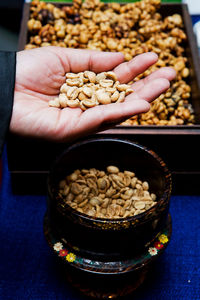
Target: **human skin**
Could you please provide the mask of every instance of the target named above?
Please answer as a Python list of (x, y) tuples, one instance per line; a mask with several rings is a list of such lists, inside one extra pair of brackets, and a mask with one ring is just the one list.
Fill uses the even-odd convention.
[(13, 109), (10, 125), (10, 131), (23, 136), (36, 137), (60, 142), (71, 141), (80, 137), (106, 129), (134, 115), (147, 112), (150, 108), (150, 103), (162, 93), (170, 87), (170, 80), (175, 79), (176, 73), (172, 68), (161, 68), (145, 78), (136, 82), (132, 86), (134, 92), (126, 97), (124, 103), (114, 103), (106, 105), (99, 105), (84, 111), (79, 108), (66, 108), (62, 109), (48, 106), (48, 102), (58, 96), (60, 87), (65, 81), (65, 73), (70, 72), (79, 72), (87, 70), (93, 71), (97, 73), (110, 70), (115, 72), (120, 83), (127, 83), (134, 79), (138, 74), (142, 73), (157, 61), (158, 57), (155, 53), (145, 53), (137, 56), (128, 62), (124, 62), (124, 56), (120, 53), (115, 53), (63, 48), (53, 46), (22, 51), (17, 53), (16, 74)]

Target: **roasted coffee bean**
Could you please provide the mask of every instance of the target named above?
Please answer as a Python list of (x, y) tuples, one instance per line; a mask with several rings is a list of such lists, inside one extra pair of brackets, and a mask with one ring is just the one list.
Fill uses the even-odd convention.
[[(121, 5), (118, 3), (106, 3), (96, 0), (74, 0), (71, 6), (64, 5), (63, 7), (37, 0), (33, 0), (30, 5), (30, 18), (27, 24), (29, 33), (28, 35), (29, 39), (25, 49), (31, 49), (46, 46), (59, 46), (63, 47), (87, 49), (101, 51), (110, 51), (123, 52), (126, 61), (130, 60), (139, 54), (147, 52), (155, 52), (158, 56), (158, 61), (142, 74), (138, 75), (133, 81), (137, 81), (147, 76), (161, 67), (169, 66), (173, 68), (177, 71), (177, 75), (169, 90), (161, 95), (153, 102), (149, 111), (145, 113), (132, 117), (120, 124), (123, 125), (191, 125), (195, 123), (195, 115), (191, 103), (191, 89), (187, 82), (190, 77), (190, 71), (187, 54), (185, 50), (185, 42), (187, 38), (184, 28), (182, 17), (177, 13), (169, 15), (161, 15), (159, 11), (161, 0), (143, 0), (132, 3), (125, 3)], [(80, 108), (84, 110), (94, 104), (84, 98), (84, 103), (80, 102)], [(120, 99), (116, 101), (117, 93), (111, 97), (111, 102), (118, 101), (123, 101), (124, 96), (120, 94)], [(105, 103), (110, 103), (110, 98), (107, 96)], [(170, 91), (171, 96), (167, 95)], [(176, 99), (175, 104), (172, 102)], [(54, 107), (58, 104), (55, 102)]]

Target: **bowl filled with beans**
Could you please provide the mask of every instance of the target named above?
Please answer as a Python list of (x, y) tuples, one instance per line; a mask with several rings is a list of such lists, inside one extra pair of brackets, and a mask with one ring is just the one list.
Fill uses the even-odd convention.
[[(169, 213), (169, 206), (171, 191), (171, 175), (167, 167), (160, 157), (151, 150), (135, 142), (123, 139), (105, 137), (96, 137), (83, 140), (69, 146), (55, 161), (49, 173), (48, 182), (48, 193), (47, 210), (44, 220), (44, 231), (49, 245), (61, 260), (68, 271), (67, 273), (73, 283), (77, 282), (77, 278), (81, 278), (78, 285), (80, 290), (87, 291), (88, 295), (98, 297), (124, 294), (136, 288), (141, 282), (144, 275), (151, 264), (165, 248), (169, 241), (171, 233), (171, 219)], [(104, 281), (104, 289), (99, 289), (99, 284), (95, 285), (95, 277), (99, 283), (99, 278)], [(94, 283), (86, 290), (83, 278), (87, 278), (87, 284), (91, 282), (88, 275)], [(108, 275), (110, 284), (106, 284)], [(120, 285), (115, 282), (120, 279)], [(121, 287), (126, 283), (126, 289)], [(127, 278), (131, 277), (131, 283)]]

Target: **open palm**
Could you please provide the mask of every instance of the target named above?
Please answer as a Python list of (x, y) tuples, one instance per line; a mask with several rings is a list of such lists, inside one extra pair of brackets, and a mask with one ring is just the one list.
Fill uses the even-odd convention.
[(58, 95), (60, 87), (65, 81), (65, 72), (80, 72), (86, 70), (90, 70), (96, 73), (111, 70), (115, 72), (119, 81), (123, 83), (127, 83), (157, 61), (157, 56), (153, 53), (147, 53), (139, 55), (128, 62), (124, 62), (124, 56), (120, 53), (109, 53), (85, 50), (69, 49), (51, 46), (43, 48), (22, 51), (17, 53), (17, 62), (13, 112), (11, 117), (10, 130), (15, 133), (22, 135), (39, 137), (52, 140), (63, 141), (73, 140), (81, 136), (99, 131), (108, 127), (112, 124), (118, 123), (134, 115), (148, 111), (150, 107), (149, 103), (157, 97), (169, 87), (169, 81), (175, 77), (175, 71), (170, 68), (163, 68), (153, 73), (144, 79), (133, 84), (134, 93), (127, 96), (125, 102), (106, 105), (100, 105), (83, 111), (79, 108), (67, 108), (61, 109), (48, 106), (49, 100), (53, 99)]

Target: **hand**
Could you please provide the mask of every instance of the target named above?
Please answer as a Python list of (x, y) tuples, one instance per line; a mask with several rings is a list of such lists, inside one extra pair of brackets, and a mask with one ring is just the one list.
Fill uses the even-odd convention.
[(91, 70), (97, 73), (105, 71), (112, 70), (116, 73), (118, 80), (122, 83), (128, 83), (158, 60), (157, 55), (153, 53), (147, 53), (139, 55), (128, 62), (124, 62), (124, 56), (120, 53), (112, 53), (95, 51), (71, 49), (50, 46), (48, 47), (22, 51), (17, 53), (16, 78), (13, 111), (11, 119), (10, 128), (11, 132), (25, 136), (38, 137), (45, 139), (57, 141), (71, 141), (82, 136), (100, 131), (105, 128), (109, 128), (111, 124), (119, 123), (124, 120), (134, 115), (146, 112), (151, 108), (149, 103), (170, 87), (169, 80), (173, 80), (176, 74), (174, 70), (170, 68), (162, 68), (156, 71), (144, 79), (136, 82), (132, 86), (134, 92), (126, 97), (125, 102), (97, 106), (84, 111), (79, 108), (64, 108), (64, 109), (49, 107), (48, 102), (59, 94), (59, 90), (61, 86), (65, 81), (65, 72), (80, 72), (86, 70)]

